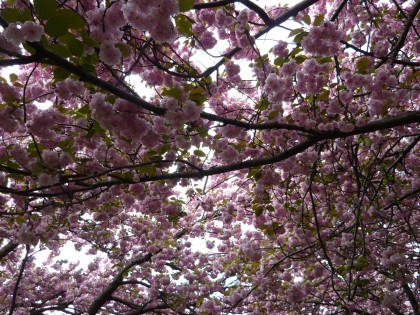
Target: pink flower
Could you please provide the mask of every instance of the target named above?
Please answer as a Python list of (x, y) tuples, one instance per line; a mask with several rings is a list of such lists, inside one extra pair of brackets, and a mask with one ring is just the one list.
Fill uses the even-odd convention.
[(214, 47), (216, 45), (217, 41), (214, 37), (212, 32), (206, 31), (204, 31), (201, 35), (200, 42), (201, 44), (204, 49), (210, 49)]
[(109, 219), (109, 215), (107, 213), (101, 212), (95, 212), (93, 216), (93, 219), (96, 221), (108, 221)]
[(237, 150), (231, 146), (228, 146), (225, 150), (224, 149), (220, 155), (220, 158), (225, 161), (230, 162), (236, 161), (239, 155), (239, 154)]
[(177, 129), (178, 128), (182, 126), (187, 120), (187, 118), (183, 112), (179, 111), (171, 110), (167, 110), (165, 114), (165, 117), (167, 120), (172, 126), (172, 127)]
[(216, 25), (222, 28), (231, 26), (234, 22), (235, 21), (232, 16), (227, 15), (224, 9), (217, 9), (215, 17)]
[(301, 286), (300, 286), (297, 284), (293, 284), (289, 289), (287, 295), (287, 296), (290, 300), (294, 302), (298, 302), (302, 301), (305, 296), (305, 294), (302, 290)]
[(199, 120), (202, 109), (199, 105), (198, 107), (195, 102), (188, 100), (184, 102), (184, 103), (182, 106), (186, 120), (187, 121), (194, 121)]
[(121, 51), (116, 47), (113, 41), (108, 40), (101, 42), (99, 56), (100, 60), (109, 65), (114, 65), (120, 63), (122, 55), (121, 56)]
[(44, 34), (44, 30), (43, 26), (37, 24), (31, 21), (27, 21), (22, 25), (21, 30), (25, 39), (26, 40), (30, 42), (38, 42), (40, 41), (43, 34)]
[(260, 248), (257, 242), (252, 242), (247, 244), (242, 247), (242, 250), (244, 254), (249, 260), (253, 262), (260, 261), (262, 257), (262, 253)]
[(240, 11), (237, 18), (240, 23), (243, 24), (247, 23), (249, 18), (248, 15), (248, 10), (246, 9)]
[(20, 28), (18, 26), (16, 23), (12, 23), (4, 30), (3, 34), (6, 39), (11, 43), (17, 46), (24, 42), (25, 38), (24, 34)]
[(240, 73), (240, 67), (232, 62), (233, 61), (228, 61), (225, 66), (227, 75), (230, 77), (232, 77)]
[(287, 43), (288, 42), (282, 41), (280, 40), (272, 49), (272, 53), (277, 57), (286, 58), (288, 54)]
[(297, 67), (295, 60), (292, 60), (282, 65), (281, 71), (284, 75), (288, 76), (292, 76), (294, 73)]
[(360, 31), (355, 31), (352, 35), (352, 41), (354, 44), (355, 45), (360, 47), (362, 46), (366, 43), (366, 39), (364, 34)]
[(340, 43), (339, 41), (343, 35), (342, 31), (337, 29), (333, 23), (329, 22), (325, 22), (320, 26), (311, 28), (308, 35), (301, 41), (302, 47), (309, 53), (320, 56), (326, 56), (333, 55), (339, 52), (340, 48)]

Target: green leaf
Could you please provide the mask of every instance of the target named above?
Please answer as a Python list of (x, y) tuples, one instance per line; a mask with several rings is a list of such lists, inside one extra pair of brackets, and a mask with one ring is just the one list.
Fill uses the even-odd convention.
[(255, 178), (257, 181), (261, 176), (261, 168), (259, 167), (253, 167), (253, 169), (252, 167), (247, 175), (247, 178)]
[(299, 44), (302, 40), (308, 33), (303, 31), (301, 32), (297, 35), (294, 37), (293, 42), (297, 44)]
[(180, 12), (183, 12), (188, 11), (192, 9), (194, 5), (194, 0), (179, 0), (179, 8)]
[(18, 76), (14, 73), (11, 73), (9, 76), (9, 78), (12, 83), (18, 80)]
[(175, 17), (175, 22), (178, 30), (181, 35), (187, 36), (187, 37), (192, 35), (192, 23), (190, 19), (184, 15), (180, 14)]
[(273, 111), (271, 112), (270, 112), (268, 116), (267, 115), (268, 120), (272, 120), (276, 118), (279, 114), (279, 111)]
[(194, 94), (190, 94), (189, 99), (193, 101), (199, 106), (203, 105), (207, 100), (207, 99), (203, 94), (195, 93)]
[(299, 47), (297, 47), (293, 49), (290, 53), (290, 57), (292, 58), (298, 54), (299, 52), (303, 51), (303, 49)]
[(180, 89), (176, 88), (171, 88), (173, 89), (164, 89), (162, 93), (163, 96), (167, 96), (172, 97), (176, 99), (180, 100), (182, 96), (182, 91)]
[(91, 113), (89, 105), (86, 105), (77, 110), (77, 114), (78, 113), (84, 116), (90, 115)]
[(65, 69), (59, 67), (54, 70), (54, 81), (56, 82), (65, 80), (66, 78), (70, 76), (71, 73)]
[(328, 56), (328, 57), (317, 58), (318, 62), (322, 64), (332, 62), (332, 57)]
[(311, 23), (311, 19), (309, 15), (305, 15), (302, 20), (302, 21), (308, 25), (312, 24)]
[(34, 157), (38, 157), (38, 149), (41, 154), (43, 150), (43, 146), (41, 144), (29, 143), (27, 149), (28, 155)]
[(115, 46), (121, 51), (122, 57), (128, 57), (130, 54), (129, 50), (127, 46), (128, 45), (126, 45), (122, 43), (116, 43)]
[(253, 209), (257, 218), (258, 217), (263, 213), (264, 210), (264, 207), (263, 206), (258, 204), (259, 205), (254, 206)]
[(68, 45), (71, 42), (75, 39), (76, 39), (76, 36), (70, 33), (66, 33), (66, 34), (59, 37), (58, 40), (60, 43)]
[(83, 63), (79, 65), (83, 68), (82, 69), (94, 75), (97, 75), (96, 70), (96, 69), (93, 64), (87, 63)]
[(80, 29), (84, 27), (87, 24), (85, 20), (76, 12), (70, 9), (60, 9), (54, 14), (53, 18), (57, 18), (61, 20), (62, 23), (67, 24), (69, 28), (74, 29)]
[(68, 47), (70, 51), (73, 55), (77, 57), (81, 57), (83, 55), (84, 47), (83, 43), (75, 38), (68, 43)]
[(96, 121), (95, 121), (93, 125), (93, 129), (94, 129), (96, 133), (100, 134), (104, 139), (107, 138), (106, 132), (105, 129), (103, 129), (101, 125)]
[(33, 47), (29, 45), (24, 42), (23, 44), (22, 44), (25, 50), (29, 52), (29, 53), (33, 55), (34, 53), (35, 55), (36, 51)]
[(187, 85), (184, 85), (186, 91), (188, 91), (192, 94), (199, 93), (203, 93), (207, 92), (207, 90), (200, 86), (196, 87), (193, 85), (189, 85), (192, 87), (188, 87)]
[(45, 26), (45, 33), (53, 37), (59, 37), (59, 36), (67, 34), (69, 28), (69, 24), (67, 23), (68, 22), (58, 17), (54, 16), (48, 20)]
[(301, 33), (302, 31), (303, 33), (303, 29), (302, 28), (298, 28), (293, 30), (289, 33), (288, 37), (291, 37)]
[(194, 155), (201, 157), (205, 157), (206, 156), (205, 152), (204, 152), (200, 150), (195, 150), (193, 151)]
[(269, 107), (270, 103), (267, 98), (262, 98), (258, 103), (256, 106), (256, 109), (260, 111), (265, 110)]
[(307, 58), (308, 57), (301, 55), (299, 55), (294, 58), (297, 64), (302, 64)]
[(67, 150), (71, 149), (74, 143), (72, 140), (63, 140), (58, 143), (58, 147), (62, 149), (63, 150)]
[(58, 55), (59, 56), (63, 58), (67, 58), (71, 56), (72, 55), (69, 49), (65, 46), (58, 44), (53, 44), (47, 47), (50, 51), (51, 51)]
[(317, 15), (315, 18), (313, 25), (316, 26), (320, 26), (321, 24), (324, 20), (324, 15)]
[(357, 60), (356, 65), (357, 72), (362, 73), (366, 73), (366, 71), (368, 68), (372, 63), (371, 59), (367, 57), (362, 57)]
[(0, 16), (5, 19), (8, 23), (23, 22), (27, 21), (32, 20), (32, 17), (31, 13), (29, 9), (21, 10), (14, 8), (3, 8), (5, 9), (1, 9), (1, 11)]
[(51, 17), (55, 14), (57, 7), (55, 0), (34, 0), (34, 6), (35, 12), (41, 20), (42, 19), (47, 19)]
[(276, 59), (275, 57), (274, 63), (276, 66), (280, 66), (280, 67), (284, 65), (282, 64), (284, 64), (286, 60), (285, 58), (277, 57)]

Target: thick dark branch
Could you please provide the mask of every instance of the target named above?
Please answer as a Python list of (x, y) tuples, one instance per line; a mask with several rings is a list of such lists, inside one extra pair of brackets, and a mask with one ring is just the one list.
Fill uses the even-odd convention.
[(406, 283), (402, 285), (402, 287), (413, 309), (413, 314), (416, 315), (420, 315), (420, 311), (419, 304), (416, 297), (413, 292), (410, 288), (408, 284), (407, 285)]
[(55, 306), (48, 306), (43, 308), (31, 310), (29, 314), (30, 315), (40, 315), (51, 314), (51, 312), (58, 311), (62, 312), (63, 313), (73, 314), (75, 313), (71, 312), (65, 310), (69, 307), (69, 303), (65, 303), (63, 304), (59, 304)]
[(26, 253), (21, 265), (19, 272), (18, 277), (16, 281), (15, 286), (13, 292), (11, 305), (9, 311), (9, 315), (13, 315), (16, 305), (17, 293), (20, 283), (24, 273), (27, 261), (28, 261), (29, 255), (30, 246), (28, 245), (26, 245)]
[(237, 0), (220, 0), (222, 1), (217, 1), (204, 3), (196, 4), (194, 5), (193, 9), (198, 10), (210, 8), (214, 8), (223, 6), (237, 2), (240, 2)]
[(138, 257), (135, 259), (122, 269), (114, 278), (111, 282), (101, 293), (91, 304), (88, 309), (88, 314), (91, 315), (97, 314), (101, 308), (107, 301), (111, 299), (113, 294), (118, 288), (122, 284), (124, 276), (133, 266), (139, 265), (148, 261), (152, 258), (152, 254), (149, 253)]
[(155, 314), (159, 314), (161, 312), (154, 312), (154, 311), (159, 310), (168, 309), (169, 307), (169, 305), (165, 304), (161, 304), (151, 307), (147, 307), (137, 310), (130, 311), (124, 314), (127, 315), (135, 315), (148, 314), (152, 314), (152, 311), (154, 315)]
[(4, 171), (10, 174), (19, 174), (28, 176), (32, 174), (30, 173), (32, 172), (24, 170), (20, 169), (16, 169), (11, 167), (9, 167), (5, 165), (0, 165), (0, 170), (3, 171)]
[(121, 179), (110, 181), (96, 183), (79, 189), (75, 189), (71, 191), (66, 191), (50, 193), (37, 192), (41, 188), (36, 188), (29, 190), (19, 191), (11, 188), (1, 187), (0, 192), (12, 194), (28, 196), (47, 197), (66, 195), (79, 192), (90, 191), (98, 188), (109, 187), (120, 184), (131, 184), (139, 182), (150, 182), (162, 180), (166, 180), (188, 178), (201, 178), (207, 176), (215, 175), (245, 169), (267, 165), (283, 161), (295, 155), (304, 151), (318, 142), (325, 140), (331, 140), (348, 137), (411, 124), (414, 123), (420, 123), (420, 110), (413, 112), (408, 112), (399, 116), (389, 117), (381, 120), (373, 121), (361, 127), (355, 127), (354, 131), (346, 132), (337, 130), (321, 132), (314, 136), (310, 136), (305, 140), (278, 154), (268, 157), (258, 158), (222, 166), (213, 167), (208, 169), (198, 170), (187, 172), (180, 172), (141, 177), (138, 181), (134, 181), (126, 179)]
[(194, 9), (199, 10), (207, 8), (212, 8), (224, 6), (230, 4), (237, 2), (242, 3), (243, 5), (256, 12), (260, 17), (266, 24), (267, 26), (271, 24), (273, 21), (262, 8), (253, 2), (248, 0), (222, 0), (224, 1), (219, 1), (204, 3), (196, 4), (194, 5)]
[(10, 59), (6, 59), (0, 60), (0, 67), (7, 67), (9, 66), (22, 65), (37, 62), (39, 61), (39, 57), (35, 55), (30, 55), (32, 56), (23, 56), (19, 58)]
[(409, 14), (403, 30), (399, 38), (397, 43), (393, 49), (390, 56), (391, 59), (395, 59), (398, 54), (399, 50), (404, 46), (405, 40), (410, 29), (416, 16), (420, 9), (420, 0), (417, 0), (410, 14)]
[(347, 4), (348, 0), (342, 0), (342, 1), (335, 11), (334, 12), (330, 20), (332, 21), (332, 22), (336, 20), (341, 12), (345, 5)]
[(403, 114), (397, 116), (387, 117), (383, 119), (372, 121), (363, 126), (357, 127), (352, 131), (348, 132), (337, 131), (327, 131), (322, 134), (326, 139), (330, 139), (343, 138), (350, 136), (368, 133), (377, 131), (381, 130), (390, 129), (395, 127), (407, 125), (415, 123), (420, 123), (420, 111), (410, 111)]
[[(374, 58), (379, 59), (383, 62), (391, 59), (388, 57), (383, 57), (375, 56), (374, 53), (370, 52), (364, 50), (345, 41), (341, 40), (340, 42), (347, 47), (352, 49), (366, 56), (369, 56)], [(407, 60), (395, 59), (392, 62), (395, 64), (399, 64), (407, 66), (419, 67), (420, 66), (420, 62), (411, 61)]]
[[(128, 272), (132, 267), (140, 265), (146, 262), (150, 261), (153, 256), (161, 251), (161, 250), (153, 254), (149, 253), (140, 255), (129, 263), (116, 275), (112, 281), (102, 292), (91, 304), (88, 309), (88, 314), (90, 315), (97, 314), (101, 308), (108, 300), (112, 299), (113, 293), (117, 290), (120, 285), (124, 284), (123, 278)], [(175, 239), (179, 239), (186, 234), (186, 230), (184, 229), (176, 233), (174, 237)], [(140, 313), (133, 313), (136, 314), (142, 314)]]
[(0, 260), (1, 260), (7, 256), (10, 253), (16, 249), (19, 245), (11, 241), (12, 242), (10, 242), (1, 248), (0, 249)]
[[(37, 43), (32, 43), (33, 47), (37, 50), (39, 55), (43, 56), (47, 60), (39, 62), (49, 63), (63, 68), (77, 75), (80, 79), (91, 83), (115, 95), (136, 105), (153, 113), (161, 116), (165, 114), (166, 110), (146, 101), (139, 97), (121, 89), (112, 84), (102, 80), (95, 76), (87, 72), (78, 66), (66, 60), (47, 50), (41, 45)], [(310, 133), (305, 128), (288, 124), (271, 123), (267, 124), (254, 124), (227, 118), (204, 112), (201, 113), (201, 117), (208, 120), (236, 126), (248, 129), (280, 129), (301, 131)]]
[(163, 115), (165, 113), (165, 109), (156, 106), (144, 100), (137, 96), (124, 91), (112, 84), (107, 82), (100, 79), (96, 76), (84, 70), (80, 67), (76, 65), (48, 50), (45, 47), (38, 43), (31, 43), (31, 46), (36, 49), (37, 53), (45, 59), (45, 63), (47, 63), (61, 67), (78, 76), (81, 80), (86, 81), (95, 85), (121, 98), (139, 106), (151, 112), (159, 115)]
[[(264, 35), (274, 28), (274, 27), (278, 26), (290, 18), (295, 16), (301, 11), (309, 7), (315, 3), (320, 0), (306, 0), (299, 3), (293, 7), (283, 13), (277, 18), (268, 26), (261, 31), (256, 34), (255, 37), (257, 39)], [(211, 67), (205, 70), (202, 75), (205, 77), (210, 75), (220, 67), (225, 62), (225, 58), (230, 59), (243, 48), (236, 47), (223, 56), (221, 60)]]
[(404, 315), (404, 313), (400, 312), (397, 307), (396, 307), (393, 305), (389, 307), (389, 308), (393, 314), (398, 315)]

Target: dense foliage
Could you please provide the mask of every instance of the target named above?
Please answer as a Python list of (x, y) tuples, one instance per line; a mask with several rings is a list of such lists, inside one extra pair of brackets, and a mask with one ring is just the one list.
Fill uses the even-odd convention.
[[(420, 314), (420, 242), (420, 106), (419, 102), (420, 0), (303, 0), (283, 7), (273, 0), (270, 8), (251, 0), (33, 0), (1, 0), (0, 67), (14, 70), (0, 78), (0, 314), (416, 314)], [(63, 250), (79, 253), (73, 261), (63, 259)]]

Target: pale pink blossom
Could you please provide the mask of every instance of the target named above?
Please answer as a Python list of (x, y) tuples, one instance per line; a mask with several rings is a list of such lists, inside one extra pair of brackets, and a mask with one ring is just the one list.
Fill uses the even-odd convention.
[(109, 40), (106, 40), (101, 43), (100, 47), (99, 58), (105, 63), (110, 65), (114, 65), (120, 63), (122, 55), (120, 49), (116, 47), (114, 42)]
[(29, 41), (30, 42), (38, 42), (42, 39), (41, 38), (44, 33), (44, 29), (42, 25), (37, 24), (31, 21), (25, 21), (21, 28), (21, 30), (24, 36), (25, 40)]

